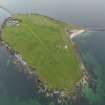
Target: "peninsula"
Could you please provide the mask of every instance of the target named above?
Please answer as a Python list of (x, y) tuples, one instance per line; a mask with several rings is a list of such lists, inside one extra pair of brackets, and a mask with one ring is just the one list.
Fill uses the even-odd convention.
[[(18, 53), (24, 61), (23, 64), (29, 66), (35, 70), (36, 70), (37, 74), (39, 77), (41, 81), (43, 81), (44, 84), (47, 84), (50, 89), (55, 89), (72, 90), (76, 83), (80, 80), (82, 76), (80, 68), (80, 64), (76, 55), (74, 46), (73, 45), (71, 40), (70, 42), (70, 38), (65, 31), (65, 27), (66, 28), (70, 30), (77, 29), (80, 27), (73, 25), (69, 25), (65, 23), (55, 20), (51, 18), (39, 15), (31, 14), (27, 14), (29, 15), (17, 15), (10, 18), (8, 18), (8, 20), (6, 23), (2, 33), (2, 38), (5, 42), (6, 43)], [(16, 54), (17, 58), (19, 57)], [(81, 33), (82, 31), (78, 32)]]

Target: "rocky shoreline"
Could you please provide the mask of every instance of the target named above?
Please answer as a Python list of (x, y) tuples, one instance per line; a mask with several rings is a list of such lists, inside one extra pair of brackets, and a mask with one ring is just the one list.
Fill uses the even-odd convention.
[[(35, 83), (37, 87), (36, 87), (38, 94), (40, 94), (46, 97), (46, 98), (50, 98), (51, 100), (55, 100), (56, 103), (59, 104), (65, 105), (71, 101), (71, 102), (76, 100), (79, 97), (83, 95), (82, 93), (82, 89), (86, 86), (87, 86), (89, 81), (89, 77), (88, 73), (87, 73), (83, 63), (79, 54), (78, 53), (77, 48), (76, 47), (76, 52), (78, 56), (78, 58), (80, 62), (81, 71), (82, 75), (82, 79), (77, 82), (75, 87), (74, 87), (73, 91), (69, 92), (65, 92), (64, 90), (60, 90), (54, 89), (55, 90), (50, 90), (46, 84), (42, 84), (44, 83), (38, 78), (37, 71), (32, 68), (23, 60), (21, 55), (13, 49), (6, 43), (3, 41), (2, 36), (2, 32), (5, 27), (6, 23), (10, 18), (9, 18), (5, 20), (1, 27), (0, 32), (0, 42), (1, 46), (4, 46), (10, 54), (14, 56), (14, 62), (17, 64), (18, 63), (25, 67), (26, 68), (24, 72), (26, 73), (28, 77), (33, 78), (33, 83)], [(75, 46), (75, 43), (73, 42), (74, 45), (72, 46)]]

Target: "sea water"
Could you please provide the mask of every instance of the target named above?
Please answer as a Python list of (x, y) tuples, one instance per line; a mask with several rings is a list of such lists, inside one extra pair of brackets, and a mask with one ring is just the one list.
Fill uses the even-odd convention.
[(81, 54), (85, 65), (87, 70), (91, 75), (94, 82), (93, 81), (94, 85), (92, 88), (86, 87), (83, 91), (85, 95), (88, 99), (90, 103), (90, 105), (92, 104), (93, 105), (104, 105), (105, 103), (105, 93), (104, 95), (105, 91), (105, 32), (103, 31), (90, 31), (85, 33), (84, 33), (79, 36), (75, 38), (76, 43), (79, 45)]

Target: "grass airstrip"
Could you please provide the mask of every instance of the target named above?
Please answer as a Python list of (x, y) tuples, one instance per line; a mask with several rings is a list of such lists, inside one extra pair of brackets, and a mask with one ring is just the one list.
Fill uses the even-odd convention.
[[(14, 17), (22, 21), (19, 24), (15, 25), (6, 25), (4, 29), (3, 34), (2, 36), (4, 41), (10, 46), (22, 55), (23, 59), (27, 62), (27, 64), (36, 69), (38, 74), (40, 78), (44, 83), (48, 85), (49, 88), (54, 89), (63, 89), (68, 90), (72, 89), (76, 82), (80, 80), (81, 76), (80, 68), (74, 48), (72, 45), (65, 32), (65, 27), (68, 27), (68, 24), (62, 23), (64, 22), (57, 21), (47, 17), (38, 15), (18, 15)], [(72, 25), (71, 28), (74, 28)]]

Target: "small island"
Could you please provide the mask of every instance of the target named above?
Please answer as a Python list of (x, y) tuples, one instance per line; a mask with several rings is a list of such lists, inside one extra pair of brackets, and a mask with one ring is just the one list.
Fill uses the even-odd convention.
[[(72, 38), (77, 35), (76, 33), (80, 34), (84, 31), (79, 29), (81, 28), (79, 27), (74, 25), (70, 25), (63, 22), (58, 21), (48, 17), (35, 14), (19, 14), (9, 18), (5, 21), (5, 23), (2, 34), (2, 40), (9, 46), (16, 51), (15, 56), (18, 60), (20, 60), (23, 65), (28, 66), (34, 70), (35, 70), (38, 77), (43, 83), (47, 85), (49, 89), (54, 90), (54, 89), (68, 91), (72, 91), (72, 90), (75, 86), (81, 79), (83, 75), (82, 76), (81, 70), (80, 63), (77, 56), (75, 48), (71, 39), (70, 38), (70, 34), (72, 34)], [(32, 70), (28, 71), (31, 72), (31, 71)]]

